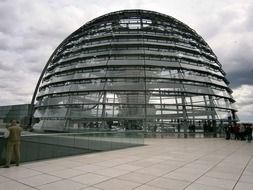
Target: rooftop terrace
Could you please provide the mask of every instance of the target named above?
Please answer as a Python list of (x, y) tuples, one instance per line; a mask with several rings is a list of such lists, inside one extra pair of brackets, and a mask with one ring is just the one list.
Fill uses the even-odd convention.
[(165, 189), (174, 190), (179, 190), (183, 189), (190, 190), (227, 190), (231, 189), (240, 190), (253, 190), (253, 145), (244, 141), (227, 141), (223, 139), (215, 138), (166, 139), (145, 139), (145, 146), (141, 146), (132, 148), (74, 156), (48, 160), (25, 163), (18, 167), (14, 166), (8, 169), (0, 168), (0, 189), (7, 190), (33, 190), (31, 189), (52, 190), (58, 189), (65, 190), (126, 190), (130, 189), (141, 190), (161, 190)]

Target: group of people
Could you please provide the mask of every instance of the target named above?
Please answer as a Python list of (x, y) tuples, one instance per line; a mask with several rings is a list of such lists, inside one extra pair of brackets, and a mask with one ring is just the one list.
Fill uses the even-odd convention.
[(235, 124), (233, 125), (229, 125), (225, 127), (226, 140), (232, 139), (234, 138), (236, 140), (246, 140), (250, 143), (252, 139), (252, 126), (249, 124)]
[(5, 168), (9, 168), (10, 166), (13, 154), (14, 153), (15, 162), (16, 166), (19, 166), (20, 160), (20, 149), (21, 135), (22, 129), (18, 124), (16, 121), (17, 120), (12, 120), (10, 126), (7, 127), (7, 129), (4, 134), (4, 138), (8, 139), (7, 140), (6, 151), (6, 163), (4, 167)]

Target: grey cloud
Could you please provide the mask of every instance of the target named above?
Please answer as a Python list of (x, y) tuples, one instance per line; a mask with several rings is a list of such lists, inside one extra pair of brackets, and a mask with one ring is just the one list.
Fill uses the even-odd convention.
[(234, 88), (238, 87), (244, 84), (253, 84), (253, 61), (253, 47), (252, 43), (253, 37), (253, 3), (239, 6), (237, 10), (236, 7), (227, 5), (227, 7), (220, 9), (217, 15), (210, 16), (211, 22), (206, 19), (210, 17), (204, 17), (206, 22), (201, 22), (200, 27), (203, 29), (200, 29), (206, 39), (218, 57), (225, 71), (230, 82), (230, 86)]
[(252, 96), (253, 98), (253, 85), (241, 85), (241, 86), (234, 89), (233, 88), (234, 93), (233, 94), (235, 99), (237, 100), (236, 105), (238, 108), (238, 115), (241, 121), (251, 121), (252, 123), (252, 119), (253, 101)]
[[(249, 46), (248, 43), (240, 43), (235, 47), (229, 47), (230, 49), (229, 54), (223, 54), (223, 56), (221, 56), (221, 61), (223, 65), (225, 72), (226, 70), (228, 75), (227, 75), (232, 87), (236, 87), (241, 85), (242, 84), (253, 84), (253, 61), (252, 63), (253, 57), (253, 46)], [(222, 52), (218, 53), (222, 55)]]
[(233, 88), (241, 86), (241, 84), (246, 84), (253, 85), (253, 71), (251, 70), (247, 70), (249, 71), (244, 71), (243, 73), (240, 71), (232, 73), (229, 73), (227, 76), (227, 77), (230, 82), (230, 86)]
[(0, 70), (5, 71), (10, 71), (11, 69), (11, 67), (6, 64), (4, 64), (1, 60), (0, 63)]
[(246, 25), (246, 29), (251, 32), (253, 32), (253, 4), (252, 2), (251, 6), (248, 7), (248, 13), (247, 11), (248, 16), (245, 21)]
[(0, 4), (0, 19), (1, 17), (0, 31), (3, 33), (8, 33), (6, 34), (14, 33), (16, 28), (17, 27), (13, 26), (13, 22), (18, 23), (19, 23), (20, 19), (18, 18), (20, 18), (18, 12), (16, 7), (15, 9), (15, 3), (10, 3), (10, 1), (1, 1)]
[(221, 32), (222, 28), (226, 26), (228, 23), (228, 22), (225, 18), (227, 17), (223, 17), (222, 14), (217, 14), (219, 15), (215, 15), (208, 17), (203, 17), (205, 18), (201, 19), (200, 24), (198, 27), (198, 31), (201, 35), (205, 37), (205, 39), (209, 39), (215, 36), (220, 32)]

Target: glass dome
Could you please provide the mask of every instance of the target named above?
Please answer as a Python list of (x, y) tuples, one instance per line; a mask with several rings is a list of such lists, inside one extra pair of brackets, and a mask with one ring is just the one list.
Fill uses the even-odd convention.
[(236, 110), (233, 106), (234, 100), (231, 95), (232, 91), (228, 86), (229, 83), (225, 77), (225, 73), (215, 54), (201, 36), (188, 26), (172, 17), (152, 11), (140, 10), (124, 10), (103, 15), (85, 24), (66, 38), (52, 54), (42, 73), (35, 90), (33, 100), (35, 104), (33, 118), (38, 122), (33, 126), (43, 130), (66, 131), (73, 129), (92, 129), (96, 130), (105, 129), (126, 130), (140, 129), (148, 131), (162, 131), (174, 132), (187, 131), (193, 126), (198, 130), (203, 131), (208, 127), (210, 131), (222, 123), (236, 121)]

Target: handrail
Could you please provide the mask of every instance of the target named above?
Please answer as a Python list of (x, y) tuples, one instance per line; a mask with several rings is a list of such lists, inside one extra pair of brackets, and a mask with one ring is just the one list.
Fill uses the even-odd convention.
[(131, 130), (127, 131), (105, 131), (97, 132), (99, 131), (89, 132), (82, 132), (68, 133), (64, 132), (66, 133), (24, 133), (20, 135), (25, 137), (28, 136), (52, 136), (69, 135), (83, 135), (88, 134), (86, 135), (91, 134), (106, 134), (104, 133), (108, 134), (109, 133), (114, 134), (121, 133), (119, 134), (130, 133), (144, 133), (144, 131), (142, 130)]

